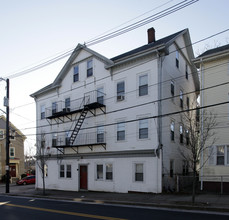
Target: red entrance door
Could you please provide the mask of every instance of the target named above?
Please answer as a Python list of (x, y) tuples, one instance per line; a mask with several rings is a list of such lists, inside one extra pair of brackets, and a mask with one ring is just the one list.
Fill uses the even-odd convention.
[(80, 189), (87, 190), (88, 186), (87, 186), (88, 184), (87, 175), (88, 177), (87, 172), (87, 166), (83, 165), (81, 165), (80, 168)]
[(14, 165), (10, 165), (10, 176), (12, 177), (16, 177), (16, 166)]

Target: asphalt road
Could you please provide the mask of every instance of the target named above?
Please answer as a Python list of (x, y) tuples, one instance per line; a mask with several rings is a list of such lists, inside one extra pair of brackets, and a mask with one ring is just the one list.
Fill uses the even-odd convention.
[(62, 201), (43, 199), (16, 197), (10, 196), (0, 195), (0, 219), (3, 220), (28, 220), (49, 220), (53, 219), (58, 220), (83, 219), (81, 220), (90, 219), (117, 220), (131, 219), (135, 220), (154, 219), (184, 220), (205, 220), (203, 219), (211, 220), (216, 219), (218, 220), (229, 219), (229, 215), (225, 215), (218, 213), (209, 213), (197, 212), (177, 211), (165, 209), (161, 209), (145, 208), (125, 206), (119, 206), (99, 204), (90, 204), (74, 202)]

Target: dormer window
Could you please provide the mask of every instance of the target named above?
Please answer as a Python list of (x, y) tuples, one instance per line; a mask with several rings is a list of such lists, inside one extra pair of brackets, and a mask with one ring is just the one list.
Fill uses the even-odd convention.
[(87, 77), (89, 77), (93, 75), (93, 63), (92, 59), (91, 59), (87, 61)]

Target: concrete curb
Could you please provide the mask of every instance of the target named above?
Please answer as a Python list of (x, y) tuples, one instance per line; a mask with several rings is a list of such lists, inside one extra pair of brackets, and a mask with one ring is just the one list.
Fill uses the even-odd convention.
[(174, 204), (168, 203), (156, 203), (154, 202), (150, 203), (138, 202), (126, 201), (106, 200), (102, 200), (87, 198), (71, 198), (67, 197), (47, 196), (36, 194), (27, 194), (21, 195), (23, 194), (6, 193), (2, 193), (0, 194), (5, 195), (19, 197), (23, 197), (36, 198), (45, 199), (56, 200), (69, 201), (86, 203), (105, 204), (121, 205), (145, 207), (161, 208), (170, 209), (177, 209), (190, 211), (192, 210), (199, 211), (216, 212), (229, 213), (229, 208), (219, 207), (213, 207), (213, 206), (209, 204), (205, 204), (201, 203), (201, 205), (195, 204), (197, 205), (184, 205), (176, 204), (176, 202), (172, 203)]

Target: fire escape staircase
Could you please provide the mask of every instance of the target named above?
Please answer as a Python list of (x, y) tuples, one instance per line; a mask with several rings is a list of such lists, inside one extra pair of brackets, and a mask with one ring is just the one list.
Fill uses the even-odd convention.
[(70, 146), (72, 146), (79, 132), (82, 125), (87, 114), (89, 110), (90, 109), (86, 106), (85, 105), (78, 119), (76, 124), (70, 137), (69, 142)]

